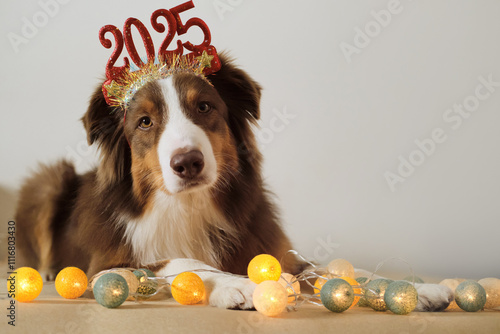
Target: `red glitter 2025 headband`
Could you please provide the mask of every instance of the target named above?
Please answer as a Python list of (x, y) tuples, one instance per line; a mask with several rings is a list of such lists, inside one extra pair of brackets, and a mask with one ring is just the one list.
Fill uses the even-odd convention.
[[(219, 70), (221, 65), (215, 48), (211, 44), (211, 36), (209, 28), (204, 21), (197, 17), (191, 18), (183, 25), (179, 14), (195, 7), (192, 0), (169, 9), (158, 9), (151, 15), (151, 23), (154, 30), (160, 33), (166, 32), (165, 25), (157, 21), (161, 17), (165, 18), (168, 26), (167, 33), (156, 54), (153, 42), (150, 33), (142, 22), (135, 18), (128, 18), (124, 23), (123, 34), (115, 25), (106, 25), (99, 30), (99, 38), (102, 45), (109, 50), (112, 46), (112, 41), (104, 37), (106, 33), (111, 32), (115, 41), (115, 47), (106, 65), (106, 80), (101, 87), (108, 105), (126, 108), (136, 91), (150, 81), (165, 78), (179, 71), (191, 71), (196, 74), (202, 76), (210, 74)], [(199, 27), (203, 33), (204, 39), (200, 45), (193, 45), (190, 41), (183, 43), (177, 40), (177, 50), (166, 50), (176, 35), (180, 36), (184, 34), (193, 26)], [(144, 62), (138, 54), (131, 32), (132, 26), (136, 27), (143, 41), (148, 61)], [(114, 66), (122, 52), (124, 43), (131, 60), (138, 69), (134, 71), (130, 71), (130, 63), (127, 57), (123, 58), (124, 65), (119, 67)], [(183, 56), (184, 48), (190, 52)]]

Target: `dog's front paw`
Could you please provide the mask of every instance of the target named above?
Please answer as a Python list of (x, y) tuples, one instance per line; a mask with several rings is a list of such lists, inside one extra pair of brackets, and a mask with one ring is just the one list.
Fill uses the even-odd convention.
[(442, 311), (447, 308), (450, 303), (454, 300), (454, 295), (452, 290), (445, 286), (434, 284), (415, 284), (418, 294), (418, 302), (415, 311), (424, 312), (433, 312)]
[(253, 308), (253, 304), (252, 295), (255, 289), (256, 284), (248, 279), (228, 276), (224, 275), (218, 275), (211, 280), (210, 290), (208, 300), (209, 304), (220, 308), (233, 309), (249, 309)]

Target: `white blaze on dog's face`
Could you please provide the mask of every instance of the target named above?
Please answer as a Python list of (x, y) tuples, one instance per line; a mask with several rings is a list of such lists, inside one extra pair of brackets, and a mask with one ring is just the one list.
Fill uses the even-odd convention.
[[(217, 164), (211, 143), (207, 135), (203, 129), (188, 118), (189, 111), (184, 111), (180, 101), (178, 92), (173, 83), (173, 77), (159, 81), (168, 111), (168, 119), (165, 127), (160, 137), (158, 147), (158, 155), (165, 186), (170, 193), (177, 193), (195, 186), (211, 185), (215, 183), (217, 176)], [(209, 108), (213, 108), (208, 101), (200, 101), (196, 107), (198, 108), (197, 112), (202, 113), (213, 112)]]
[(228, 122), (227, 107), (215, 89), (204, 79), (189, 73), (180, 73), (159, 81), (150, 83), (137, 92), (127, 111), (125, 123), (125, 132), (130, 144), (132, 155), (132, 174), (134, 182), (134, 191), (141, 199), (159, 189), (169, 194), (176, 194), (213, 186), (222, 178), (221, 173), (231, 173), (237, 170), (238, 162), (234, 139), (229, 129)]

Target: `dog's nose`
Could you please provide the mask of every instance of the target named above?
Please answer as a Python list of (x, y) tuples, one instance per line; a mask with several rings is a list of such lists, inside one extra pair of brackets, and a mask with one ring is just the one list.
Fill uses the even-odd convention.
[(186, 153), (180, 153), (176, 154), (171, 158), (170, 165), (176, 175), (182, 178), (194, 178), (200, 174), (204, 167), (204, 159), (203, 154), (197, 150), (193, 150)]

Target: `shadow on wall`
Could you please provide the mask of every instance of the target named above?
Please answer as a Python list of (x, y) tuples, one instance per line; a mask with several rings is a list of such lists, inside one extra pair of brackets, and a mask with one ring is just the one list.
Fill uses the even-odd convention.
[[(14, 217), (18, 195), (16, 191), (0, 186), (0, 219), (1, 225), (0, 236), (0, 268), (6, 268), (7, 256), (7, 232), (8, 222), (14, 219)], [(0, 277), (6, 276), (5, 271), (6, 270), (2, 270)]]

